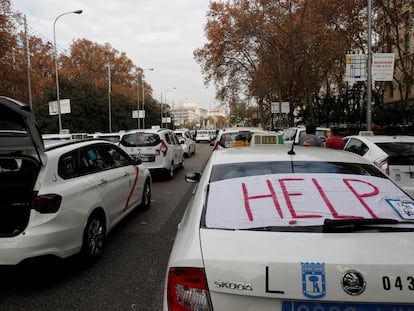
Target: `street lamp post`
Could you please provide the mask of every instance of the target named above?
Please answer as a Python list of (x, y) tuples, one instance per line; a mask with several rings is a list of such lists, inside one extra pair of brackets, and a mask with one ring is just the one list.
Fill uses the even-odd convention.
[[(168, 90), (175, 90), (176, 88), (177, 87), (173, 87), (165, 89), (164, 94), (164, 99), (166, 105), (167, 103), (167, 99), (166, 95)], [(162, 123), (163, 114), (163, 110), (162, 101), (161, 103), (161, 127), (163, 127), (163, 121)]]
[[(153, 68), (149, 68), (145, 69), (140, 69), (141, 80), (142, 88), (142, 107), (144, 112), (143, 123), (142, 121), (143, 129), (145, 129), (145, 99), (144, 86), (144, 82), (143, 78), (144, 74), (144, 71), (152, 71), (155, 69)], [(138, 111), (138, 129), (139, 127), (139, 96), (138, 97), (137, 107)], [(139, 92), (137, 93), (139, 94)]]
[(64, 15), (75, 13), (76, 14), (81, 14), (83, 10), (75, 10), (77, 11), (72, 11), (63, 13), (56, 17), (53, 24), (53, 29), (54, 45), (55, 67), (56, 87), (56, 99), (58, 111), (59, 125), (59, 133), (61, 133), (62, 129), (61, 109), (60, 104), (59, 84), (58, 73), (58, 60), (56, 42), (56, 23), (59, 18)]

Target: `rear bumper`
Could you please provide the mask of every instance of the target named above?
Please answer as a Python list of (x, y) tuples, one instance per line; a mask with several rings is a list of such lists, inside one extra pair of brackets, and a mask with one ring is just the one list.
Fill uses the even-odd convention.
[(63, 258), (76, 254), (81, 250), (83, 230), (82, 226), (76, 227), (57, 228), (56, 226), (43, 226), (33, 230), (29, 229), (16, 237), (8, 238), (0, 238), (0, 265), (16, 265), (26, 259), (43, 256), (51, 255)]

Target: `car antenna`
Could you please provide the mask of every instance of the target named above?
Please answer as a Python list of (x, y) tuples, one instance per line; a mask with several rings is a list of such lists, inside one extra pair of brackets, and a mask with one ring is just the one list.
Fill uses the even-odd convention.
[(288, 152), (289, 155), (295, 155), (295, 151), (292, 149), (294, 149), (294, 145), (295, 145), (293, 141), (292, 144), (292, 145), (289, 151)]

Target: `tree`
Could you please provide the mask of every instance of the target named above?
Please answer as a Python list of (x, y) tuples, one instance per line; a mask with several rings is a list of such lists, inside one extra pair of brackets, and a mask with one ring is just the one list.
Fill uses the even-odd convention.
[[(379, 38), (378, 47), (383, 52), (394, 53), (396, 57), (395, 66), (394, 81), (397, 85), (400, 99), (400, 115), (402, 115), (402, 123), (407, 124), (407, 112), (408, 102), (413, 91), (414, 79), (414, 54), (410, 51), (413, 33), (412, 29), (414, 23), (412, 17), (414, 10), (412, 6), (412, 1), (406, 0), (377, 0), (375, 3), (375, 8), (378, 13), (376, 28)], [(393, 83), (385, 83), (385, 86), (391, 94), (393, 91)]]
[(208, 43), (194, 52), (195, 58), (200, 64), (207, 83), (214, 80), (219, 89), (218, 98), (227, 100), (241, 93), (256, 97), (261, 109), (270, 107), (268, 103), (282, 98), (291, 103), (291, 112), (296, 106), (309, 105), (310, 119), (314, 119), (312, 105), (322, 86), (340, 85), (344, 65), (341, 61), (346, 50), (358, 45), (363, 22), (361, 15), (364, 5), (351, 0), (340, 1), (306, 0), (277, 1), (273, 0), (235, 0), (224, 2), (211, 2), (205, 29)]

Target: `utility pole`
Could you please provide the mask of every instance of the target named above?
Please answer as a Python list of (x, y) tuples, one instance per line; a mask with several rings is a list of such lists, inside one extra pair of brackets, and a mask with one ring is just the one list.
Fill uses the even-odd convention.
[(368, 49), (367, 54), (368, 52), (367, 59), (367, 100), (366, 117), (367, 129), (368, 131), (372, 129), (372, 113), (371, 109), (372, 101), (372, 59), (371, 44), (372, 46), (371, 37), (371, 31), (372, 27), (371, 24), (372, 20), (371, 11), (371, 0), (368, 0), (368, 4), (367, 13), (368, 17), (367, 42)]
[(33, 111), (32, 102), (32, 98), (31, 79), (31, 73), (30, 75), (31, 69), (30, 55), (29, 40), (28, 36), (27, 23), (26, 16), (24, 16), (24, 20), (25, 36), (25, 44), (27, 60), (27, 75), (28, 89), (29, 103), (32, 111)]

